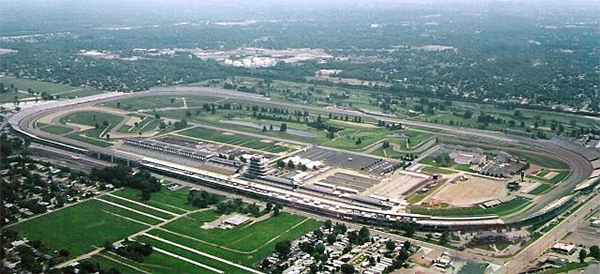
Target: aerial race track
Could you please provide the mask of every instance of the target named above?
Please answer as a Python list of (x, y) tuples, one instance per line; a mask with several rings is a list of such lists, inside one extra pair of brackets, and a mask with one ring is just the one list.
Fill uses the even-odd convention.
[[(384, 222), (406, 221), (417, 225), (424, 229), (474, 229), (526, 224), (558, 213), (566, 207), (556, 201), (562, 201), (566, 204), (573, 199), (560, 199), (564, 197), (572, 197), (578, 184), (588, 180), (594, 169), (591, 162), (599, 158), (600, 153), (558, 140), (540, 140), (489, 131), (456, 127), (378, 116), (357, 111), (337, 108), (325, 108), (274, 101), (260, 95), (222, 89), (198, 87), (162, 87), (143, 92), (129, 93), (109, 92), (98, 95), (62, 101), (47, 102), (23, 109), (9, 118), (8, 122), (14, 131), (30, 138), (34, 141), (41, 142), (64, 149), (88, 155), (103, 155), (137, 163), (155, 171), (182, 178), (217, 188), (224, 188), (245, 194), (278, 201), (301, 209), (351, 220), (377, 224)], [(208, 174), (204, 174), (200, 171), (192, 172), (182, 170), (164, 163), (149, 163), (141, 157), (108, 148), (102, 148), (80, 141), (42, 131), (33, 125), (39, 118), (68, 109), (79, 112), (83, 108), (112, 101), (153, 96), (193, 96), (195, 95), (238, 99), (276, 106), (303, 109), (316, 113), (351, 115), (397, 123), (434, 131), (438, 134), (450, 136), (468, 141), (474, 144), (484, 144), (489, 147), (508, 148), (514, 151), (522, 151), (534, 155), (541, 155), (563, 161), (569, 166), (570, 173), (566, 179), (542, 197), (532, 206), (502, 221), (497, 215), (465, 217), (438, 217), (406, 213), (393, 213), (352, 206), (346, 207), (359, 214), (342, 213), (337, 211), (327, 211), (300, 203), (293, 203), (281, 197), (287, 197), (291, 194), (301, 198), (302, 194), (255, 184), (250, 188), (247, 181)]]

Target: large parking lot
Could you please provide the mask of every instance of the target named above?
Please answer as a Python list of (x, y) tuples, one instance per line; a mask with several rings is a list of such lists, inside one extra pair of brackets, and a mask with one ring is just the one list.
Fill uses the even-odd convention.
[(392, 167), (398, 163), (397, 161), (389, 160), (350, 153), (322, 148), (311, 148), (306, 151), (299, 153), (298, 156), (309, 159), (313, 161), (321, 161), (331, 166), (341, 168), (359, 171), (379, 176), (392, 169)]

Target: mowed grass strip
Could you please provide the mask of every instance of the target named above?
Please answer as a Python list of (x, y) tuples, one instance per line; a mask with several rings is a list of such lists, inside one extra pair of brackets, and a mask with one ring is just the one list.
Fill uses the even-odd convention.
[(92, 137), (83, 136), (76, 132), (77, 133), (72, 133), (64, 136), (71, 139), (79, 141), (100, 147), (105, 147), (112, 146), (112, 143), (107, 142), (92, 138)]
[(72, 129), (68, 127), (56, 125), (46, 125), (39, 128), (41, 130), (52, 134), (61, 135), (71, 132), (74, 129)]
[(189, 193), (190, 189), (186, 188), (179, 189), (175, 191), (165, 190), (164, 189), (159, 192), (152, 193), (150, 200), (146, 201), (141, 201), (141, 194), (139, 190), (129, 188), (125, 188), (120, 190), (113, 193), (115, 195), (132, 200), (153, 206), (161, 209), (170, 211), (174, 213), (181, 214), (186, 212), (182, 210), (192, 211), (197, 209), (196, 207), (188, 203), (187, 197)]
[(417, 207), (411, 210), (411, 213), (438, 216), (473, 216), (490, 215), (495, 214), (499, 216), (509, 215), (510, 214), (518, 211), (524, 208), (531, 203), (528, 199), (522, 197), (518, 197), (513, 200), (509, 202), (500, 204), (500, 205), (490, 208), (482, 208), (478, 206), (473, 207), (461, 208), (436, 209), (420, 208)]
[[(102, 247), (106, 240), (113, 242), (117, 241), (143, 230), (149, 227), (108, 213), (113, 212), (122, 215), (127, 215), (116, 208), (95, 200), (90, 200), (45, 215), (10, 227), (10, 229), (14, 230), (31, 241), (35, 240), (39, 240), (50, 248), (55, 250), (64, 249), (69, 251), (72, 258), (90, 252), (96, 249), (92, 246)], [(143, 219), (143, 217), (135, 217), (134, 219)], [(128, 217), (135, 216), (128, 213)]]
[(549, 191), (549, 190), (553, 188), (551, 185), (547, 184), (540, 184), (540, 185), (530, 192), (527, 194), (536, 195), (540, 195), (544, 194)]
[[(247, 273), (247, 271), (231, 265), (210, 258), (175, 246), (167, 243), (144, 236), (140, 236), (135, 239), (141, 242), (152, 245), (152, 246), (175, 254), (197, 262), (220, 270), (226, 273)], [(209, 253), (202, 249), (197, 250), (201, 252)], [(201, 273), (204, 273), (210, 272), (207, 269), (206, 271)]]
[(101, 255), (96, 255), (91, 258), (90, 261), (95, 263), (99, 263), (102, 269), (107, 270), (112, 267), (119, 270), (122, 273), (140, 273), (140, 271), (135, 269), (136, 268), (151, 273), (161, 274), (182, 273), (213, 273), (206, 269), (173, 257), (156, 251), (155, 250), (152, 254), (146, 257), (143, 263), (139, 263), (117, 255), (113, 253), (101, 253)]
[(130, 202), (123, 200), (119, 198), (106, 195), (97, 198), (99, 199), (107, 201), (124, 206), (133, 210), (139, 211), (150, 215), (158, 217), (158, 218), (167, 219), (167, 220), (175, 217), (175, 215), (173, 215), (150, 208)]
[(209, 229), (211, 230), (200, 229), (203, 223), (193, 219), (183, 218), (175, 221), (164, 226), (165, 229), (182, 234), (187, 235), (205, 241), (225, 246), (242, 251), (251, 251), (268, 241), (275, 236), (278, 235), (307, 218), (301, 216), (282, 213), (281, 215), (264, 220), (259, 222), (241, 226), (233, 229)]
[(196, 127), (179, 133), (183, 135), (205, 140), (239, 146), (274, 153), (279, 153), (288, 151), (291, 149), (284, 146), (278, 145), (276, 141), (266, 140), (245, 135), (220, 131), (206, 128)]
[(110, 126), (114, 126), (120, 122), (124, 118), (117, 115), (96, 111), (84, 111), (82, 112), (77, 112), (66, 116), (61, 118), (60, 121), (62, 123), (66, 123), (68, 122), (73, 123), (90, 126), (94, 127), (96, 123), (102, 124), (105, 120), (112, 125)]
[[(245, 250), (250, 249), (250, 245), (260, 244), (256, 250), (243, 252), (239, 251), (234, 251), (217, 246), (211, 245), (183, 237), (161, 230), (151, 230), (149, 234), (160, 237), (167, 240), (222, 258), (235, 263), (251, 267), (265, 258), (274, 251), (275, 246), (278, 242), (286, 240), (294, 240), (309, 232), (313, 231), (323, 224), (312, 219), (303, 222), (299, 225), (292, 228), (282, 228), (277, 231), (264, 231), (265, 237), (263, 237), (264, 242), (260, 243), (254, 242), (241, 242), (236, 245)], [(274, 241), (269, 241), (276, 237)], [(244, 247), (241, 245), (249, 245)], [(239, 248), (231, 248), (236, 250)], [(277, 220), (277, 218), (272, 219)]]

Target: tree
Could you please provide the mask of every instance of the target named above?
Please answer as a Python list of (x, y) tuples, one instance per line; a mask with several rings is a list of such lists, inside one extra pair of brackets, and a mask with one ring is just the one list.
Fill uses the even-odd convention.
[(388, 240), (386, 243), (386, 249), (387, 249), (391, 251), (395, 250), (396, 246), (396, 243), (392, 240)]
[(295, 167), (294, 163), (290, 160), (289, 159), (287, 166), (289, 169), (294, 169)]
[(582, 248), (579, 252), (579, 257), (580, 263), (583, 263), (585, 259), (587, 256), (587, 252), (586, 250)]
[(141, 199), (142, 201), (146, 201), (150, 200), (151, 196), (150, 190), (149, 192), (148, 189), (142, 189), (141, 192)]
[(278, 242), (275, 247), (275, 251), (281, 256), (284, 257), (288, 255), (291, 249), (291, 243), (289, 240), (285, 240), (285, 241)]
[(284, 161), (280, 159), (280, 160), (277, 161), (277, 166), (280, 168), (285, 168), (285, 163)]
[(282, 123), (280, 127), (280, 131), (282, 132), (286, 132), (287, 130), (287, 125), (286, 123)]
[(364, 226), (360, 229), (359, 234), (359, 239), (361, 243), (361, 244), (369, 241), (370, 239), (370, 232), (368, 228)]
[(332, 245), (333, 244), (335, 243), (337, 239), (337, 235), (334, 233), (332, 233), (327, 236), (327, 240), (328, 244)]
[(343, 264), (341, 267), (341, 272), (345, 274), (350, 274), (355, 273), (355, 269), (353, 265), (349, 264)]
[(117, 108), (120, 108), (121, 106), (121, 102), (117, 102), (116, 104)]
[(444, 231), (441, 235), (439, 241), (441, 245), (444, 245), (448, 243), (450, 239), (450, 235), (448, 231)]
[(596, 259), (596, 260), (600, 260), (600, 249), (598, 245), (594, 245), (590, 247), (589, 257), (590, 256)]
[(410, 225), (409, 225), (404, 229), (405, 231), (405, 235), (406, 237), (410, 237), (414, 235), (415, 231), (414, 227)]
[(64, 257), (68, 257), (70, 253), (69, 251), (65, 250), (59, 250), (59, 256)]
[(327, 229), (331, 229), (333, 224), (332, 224), (331, 220), (326, 220), (324, 223), (324, 227)]
[(262, 132), (266, 132), (267, 130), (267, 128), (265, 124), (262, 129)]

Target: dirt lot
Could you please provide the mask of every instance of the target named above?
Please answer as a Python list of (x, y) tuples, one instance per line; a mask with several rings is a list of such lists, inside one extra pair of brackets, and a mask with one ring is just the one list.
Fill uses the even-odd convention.
[(468, 179), (463, 181), (457, 180), (453, 183), (446, 184), (445, 186), (432, 196), (427, 199), (429, 201), (436, 201), (446, 203), (456, 207), (466, 207), (486, 201), (494, 199), (499, 199), (508, 195), (508, 191), (505, 185), (505, 181), (470, 175), (465, 175)]

